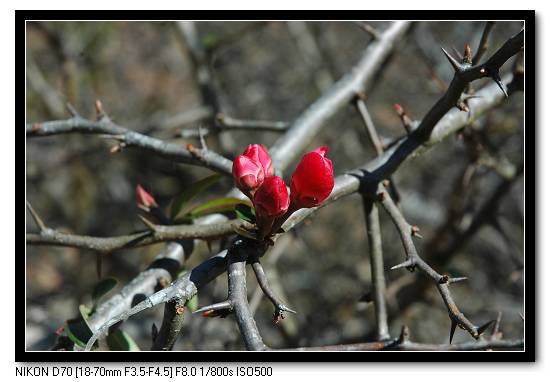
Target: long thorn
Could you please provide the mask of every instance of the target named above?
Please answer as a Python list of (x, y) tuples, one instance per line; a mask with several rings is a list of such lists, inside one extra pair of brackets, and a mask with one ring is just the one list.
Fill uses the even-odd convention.
[(232, 306), (229, 300), (225, 300), (225, 301), (209, 305), (201, 308), (194, 311), (193, 314), (196, 314), (205, 312), (210, 311), (227, 310), (231, 310)]
[(138, 215), (138, 216), (142, 221), (151, 231), (155, 232), (156, 230), (156, 225), (152, 222), (143, 216), (142, 215)]
[(461, 66), (459, 62), (453, 57), (442, 47), (441, 48), (447, 59), (453, 67), (453, 69), (457, 72), (461, 70)]
[(453, 320), (451, 320), (451, 327), (450, 331), (449, 344), (453, 343), (452, 342), (457, 325), (457, 322)]
[(468, 277), (457, 277), (455, 278), (450, 278), (447, 282), (450, 284), (459, 282), (468, 280)]
[(68, 101), (66, 104), (66, 107), (69, 113), (74, 117), (79, 117), (79, 114), (75, 107), (70, 103)]
[(413, 259), (409, 259), (402, 263), (396, 265), (390, 268), (392, 270), (408, 267), (406, 268), (411, 267), (415, 265), (415, 263)]
[(284, 311), (292, 313), (297, 314), (297, 312), (291, 309), (285, 305), (284, 304), (280, 304), (276, 306), (276, 309), (280, 311)]
[(29, 211), (34, 221), (41, 231), (43, 231), (47, 229), (47, 228), (43, 221), (42, 220), (33, 208), (30, 203), (31, 202), (26, 201), (27, 208)]
[(496, 322), (496, 320), (490, 320), (490, 321), (478, 327), (477, 330), (478, 334), (480, 335), (487, 330), (490, 326)]
[(493, 80), (499, 87), (506, 97), (508, 97), (508, 93), (507, 93), (505, 85), (503, 84), (499, 74), (498, 71), (494, 71), (496, 72), (492, 73), (491, 77)]
[(500, 311), (499, 310), (496, 320), (491, 336), (492, 338), (496, 338), (500, 335), (499, 334), (500, 325), (502, 317), (502, 312)]

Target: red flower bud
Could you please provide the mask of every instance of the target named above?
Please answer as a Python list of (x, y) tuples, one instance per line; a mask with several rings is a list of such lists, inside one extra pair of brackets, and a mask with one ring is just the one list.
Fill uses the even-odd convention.
[(235, 184), (237, 188), (238, 188), (246, 194), (256, 190), (262, 183), (264, 179), (264, 172), (263, 168), (259, 162), (253, 160), (247, 156), (239, 155), (234, 159), (232, 171)]
[(260, 187), (259, 187), (254, 196), (254, 204), (258, 217), (271, 219), (283, 215), (288, 209), (290, 202), (288, 191), (283, 179), (277, 176), (271, 176), (266, 178)]
[(144, 208), (158, 207), (158, 205), (155, 200), (153, 196), (149, 193), (139, 184), (137, 184), (136, 189), (136, 197), (138, 206)]
[(265, 177), (274, 175), (274, 172), (272, 162), (268, 152), (264, 146), (256, 144), (252, 144), (247, 147), (243, 154), (243, 155), (248, 157), (253, 160), (260, 163), (264, 171)]
[(332, 161), (325, 156), (328, 150), (326, 146), (317, 149), (304, 155), (301, 161), (292, 175), (291, 182), (291, 193), (293, 204), (295, 209), (304, 208), (310, 208), (320, 205), (330, 194), (334, 186), (334, 179)]

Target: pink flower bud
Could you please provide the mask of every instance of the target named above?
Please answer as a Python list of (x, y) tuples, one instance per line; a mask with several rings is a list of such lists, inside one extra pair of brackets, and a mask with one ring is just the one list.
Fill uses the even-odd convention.
[(288, 191), (283, 179), (277, 176), (271, 176), (266, 178), (262, 184), (257, 190), (254, 196), (254, 204), (258, 217), (272, 219), (283, 215), (288, 209), (290, 202)]
[(136, 189), (136, 195), (137, 203), (139, 207), (149, 208), (154, 207), (158, 207), (158, 205), (155, 200), (153, 196), (149, 193), (139, 184), (137, 184)]
[(330, 194), (334, 186), (334, 179), (332, 161), (326, 157), (328, 148), (325, 146), (305, 154), (292, 175), (291, 182), (291, 195), (294, 209), (305, 208), (310, 208), (320, 205)]
[(272, 161), (266, 148), (262, 145), (256, 144), (252, 144), (247, 147), (243, 154), (243, 155), (248, 157), (253, 160), (260, 163), (264, 171), (265, 177), (274, 175), (273, 164), (272, 166)]
[(234, 159), (232, 171), (235, 184), (243, 193), (247, 194), (252, 193), (261, 185), (264, 180), (264, 171), (260, 163), (244, 155), (239, 155)]

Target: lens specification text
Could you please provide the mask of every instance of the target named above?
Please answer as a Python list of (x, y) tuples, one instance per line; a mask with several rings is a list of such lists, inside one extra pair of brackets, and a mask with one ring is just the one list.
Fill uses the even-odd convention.
[(97, 377), (163, 377), (171, 379), (190, 377), (271, 377), (273, 373), (272, 367), (266, 366), (124, 366), (119, 368), (99, 366), (17, 366), (15, 372), (15, 376), (30, 377), (41, 377), (46, 376), (78, 378)]

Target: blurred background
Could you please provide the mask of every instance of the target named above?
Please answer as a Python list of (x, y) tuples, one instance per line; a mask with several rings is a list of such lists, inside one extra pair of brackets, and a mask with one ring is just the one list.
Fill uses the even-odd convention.
[[(197, 143), (197, 127), (213, 128), (218, 111), (235, 118), (291, 122), (356, 63), (373, 38), (354, 22), (197, 22), (188, 26), (199, 44), (200, 55), (174, 22), (31, 22), (27, 24), (27, 123), (69, 118), (65, 105), (68, 101), (83, 117), (95, 119), (94, 102), (98, 98), (113, 121), (127, 128), (181, 144)], [(514, 168), (523, 165), (523, 93), (517, 92), (499, 107), (419, 157), (405, 163), (392, 177), (401, 195), (400, 204), (409, 222), (420, 227), (423, 239), (415, 239), (420, 255), (441, 273), (469, 277), (469, 281), (451, 286), (457, 304), (471, 321), (479, 325), (502, 313), (503, 338), (523, 338), (524, 255), (523, 251), (524, 189), (523, 176), (512, 177)], [(316, 346), (374, 340), (374, 308), (368, 301), (371, 279), (364, 217), (360, 195), (352, 195), (328, 206), (278, 242), (264, 258), (264, 266), (274, 288), (297, 313), (274, 325), (272, 304), (265, 298), (260, 299), (255, 318), (266, 343), (273, 347)], [(143, 184), (163, 207), (192, 183), (211, 174), (210, 170), (174, 163), (129, 147), (116, 155), (109, 152), (114, 142), (96, 137), (76, 134), (27, 139), (27, 199), (49, 226), (73, 233), (110, 237), (145, 229), (138, 218), (134, 190), (137, 183)], [(389, 140), (405, 133), (392, 104), (400, 103), (412, 119), (420, 119), (443, 93), (453, 74), (439, 47), (462, 49), (467, 42), (476, 50), (484, 22), (418, 22), (398, 45), (367, 95), (368, 108), (381, 136)], [(98, 282), (95, 254), (90, 251), (42, 246), (26, 246), (27, 350), (49, 350), (56, 341), (55, 331), (67, 320), (78, 315), (78, 305), (90, 303), (93, 286)], [(404, 253), (397, 233), (387, 214), (380, 210), (391, 335), (398, 336), (402, 324), (409, 324), (412, 341), (448, 343), (450, 320), (436, 288), (419, 273), (388, 269), (403, 260)], [(366, 163), (375, 156), (357, 110), (351, 105), (331, 117), (309, 148), (327, 144), (336, 175)], [(188, 314), (175, 350), (227, 350), (244, 349), (234, 318), (205, 318)], [(102, 274), (119, 280), (117, 291), (148, 265), (164, 244), (110, 253), (103, 261)], [(272, 146), (281, 132), (225, 131), (207, 136), (208, 146), (231, 160), (252, 142)], [(152, 323), (160, 327), (163, 308), (157, 306), (122, 324), (143, 350), (150, 348)], [(522, 28), (521, 22), (497, 22), (492, 32), (487, 57)], [(224, 274), (199, 292), (199, 306), (225, 300), (228, 280)], [(233, 185), (227, 177), (197, 198), (199, 202), (223, 196)], [(189, 269), (212, 254), (205, 243), (200, 244), (185, 265)], [(206, 67), (213, 94), (201, 87), (198, 73)], [(249, 299), (253, 301), (257, 283), (249, 271)], [(458, 330), (454, 342), (470, 340), (468, 333)], [(38, 231), (27, 213), (27, 232)], [(384, 31), (388, 22), (371, 22), (371, 26)], [(463, 234), (478, 219), (483, 223), (469, 234)], [(473, 85), (476, 90), (489, 82), (482, 79)], [(504, 66), (503, 73), (511, 71), (513, 59)], [(212, 253), (219, 251), (219, 243), (212, 243)], [(288, 180), (295, 163), (284, 174)]]

